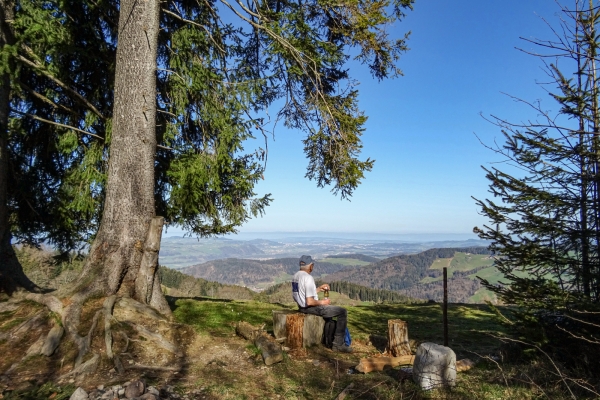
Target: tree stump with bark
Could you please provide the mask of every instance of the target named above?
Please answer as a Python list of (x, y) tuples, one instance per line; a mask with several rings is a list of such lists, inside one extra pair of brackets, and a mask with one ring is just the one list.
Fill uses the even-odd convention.
[(301, 313), (295, 311), (281, 310), (273, 311), (273, 325), (274, 335), (276, 339), (285, 339), (286, 346), (291, 349), (304, 348), (316, 345), (321, 343), (324, 325), (325, 323), (323, 318), (319, 316)]
[(386, 351), (386, 354), (393, 357), (398, 357), (412, 354), (411, 353), (411, 349), (409, 343), (407, 322), (399, 319), (392, 320), (388, 320), (388, 343)]

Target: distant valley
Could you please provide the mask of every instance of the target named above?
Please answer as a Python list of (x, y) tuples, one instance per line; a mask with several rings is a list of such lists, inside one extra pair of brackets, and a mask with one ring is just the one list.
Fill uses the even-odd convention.
[(382, 259), (401, 254), (415, 254), (433, 248), (461, 248), (483, 246), (488, 246), (485, 241), (471, 239), (467, 240), (429, 241), (418, 242), (406, 241), (346, 239), (312, 236), (314, 237), (285, 237), (274, 240), (257, 239), (249, 240), (214, 239), (199, 239), (187, 237), (168, 237), (162, 239), (159, 260), (161, 265), (174, 269), (180, 269), (214, 260), (232, 258), (262, 260), (280, 258), (298, 258), (304, 254), (308, 254), (317, 259), (322, 259), (332, 256), (341, 256), (345, 254), (362, 254), (366, 256)]
[[(382, 259), (360, 254), (333, 255), (317, 260), (313, 275), (315, 279), (330, 283), (337, 282), (347, 282), (373, 289), (390, 290), (414, 299), (441, 301), (443, 297), (442, 272), (443, 267), (448, 267), (449, 289), (449, 301), (456, 303), (480, 303), (486, 301), (496, 302), (495, 295), (482, 287), (477, 276), (481, 276), (492, 282), (498, 282), (501, 277), (493, 265), (493, 261), (486, 247), (469, 247), (465, 248), (437, 248), (414, 254), (403, 254)], [(293, 274), (298, 270), (297, 257), (258, 260), (237, 258), (218, 259), (181, 269), (183, 273), (209, 281), (214, 281), (223, 284), (244, 286), (258, 292), (281, 283), (290, 281)]]

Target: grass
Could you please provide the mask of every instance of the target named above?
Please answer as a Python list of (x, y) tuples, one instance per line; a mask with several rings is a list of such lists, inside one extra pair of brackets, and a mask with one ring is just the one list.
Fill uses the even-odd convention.
[[(505, 365), (500, 370), (494, 363), (482, 361), (472, 370), (458, 374), (456, 387), (449, 390), (421, 391), (413, 381), (399, 379), (399, 369), (391, 369), (369, 374), (346, 374), (365, 354), (341, 356), (318, 347), (310, 350), (308, 356), (304, 358), (285, 356), (284, 361), (267, 368), (260, 379), (242, 374), (234, 374), (228, 371), (226, 366), (204, 368), (194, 386), (209, 398), (228, 399), (277, 398), (282, 399), (333, 399), (350, 384), (354, 385), (346, 399), (444, 399), (469, 400), (568, 398), (559, 385), (544, 387), (526, 383), (518, 376), (534, 376), (540, 367), (536, 365)], [(362, 343), (371, 334), (387, 335), (387, 320), (392, 319), (402, 319), (408, 322), (409, 338), (420, 342), (427, 341), (443, 343), (442, 310), (440, 304), (407, 305), (392, 304), (388, 305), (365, 305), (348, 307), (349, 328), (354, 340)], [(235, 322), (244, 320), (256, 325), (266, 324), (266, 329), (271, 328), (272, 310), (286, 308), (276, 305), (252, 302), (193, 300), (178, 300), (175, 304), (175, 320), (192, 325), (199, 331), (212, 335), (232, 335)], [(496, 319), (493, 313), (485, 305), (451, 304), (449, 308), (450, 347), (456, 352), (458, 359), (465, 358), (478, 359), (477, 355), (486, 356), (496, 351), (500, 343), (489, 335), (504, 333), (504, 328)], [(257, 349), (249, 344), (245, 349), (255, 359), (253, 368), (263, 368)]]
[(176, 301), (175, 305), (174, 316), (177, 322), (191, 325), (199, 332), (207, 332), (213, 335), (220, 336), (224, 336), (229, 335), (234, 332), (236, 323), (240, 321), (245, 321), (251, 324), (259, 326), (266, 323), (265, 329), (272, 331), (272, 311), (277, 310), (288, 309), (287, 307), (254, 301), (230, 301), (201, 299), (197, 300), (187, 299), (181, 299)]
[[(391, 319), (401, 319), (408, 322), (409, 337), (420, 342), (430, 341), (443, 344), (442, 307), (438, 304), (407, 305), (397, 304), (364, 305), (348, 306), (348, 327), (354, 339), (365, 340), (372, 334), (387, 335), (387, 321)], [(199, 332), (205, 332), (217, 336), (227, 336), (233, 334), (237, 321), (245, 321), (256, 326), (265, 325), (266, 331), (272, 331), (272, 311), (296, 308), (252, 301), (221, 301), (180, 299), (175, 304), (174, 318), (179, 322), (191, 325)], [(487, 355), (497, 349), (500, 343), (489, 335), (497, 335), (504, 332), (504, 327), (498, 323), (493, 313), (484, 305), (465, 305), (451, 304), (448, 311), (449, 327), (449, 344), (461, 358), (472, 356), (472, 352)]]
[[(257, 326), (265, 325), (266, 330), (272, 330), (272, 311), (293, 308), (285, 306), (253, 301), (232, 301), (201, 298), (193, 299), (181, 299), (169, 298), (176, 322), (193, 327), (199, 334), (198, 339), (203, 346), (216, 345), (217, 350), (212, 350), (216, 361), (207, 362), (196, 359), (190, 364), (189, 378), (174, 381), (181, 395), (196, 391), (188, 398), (227, 399), (334, 399), (349, 385), (354, 384), (346, 399), (386, 400), (407, 399), (473, 399), (521, 399), (530, 400), (544, 398), (561, 399), (566, 397), (558, 384), (551, 387), (528, 384), (522, 377), (531, 377), (543, 369), (538, 365), (503, 365), (501, 370), (494, 363), (481, 362), (472, 370), (458, 374), (456, 387), (449, 390), (421, 391), (411, 379), (401, 379), (400, 369), (392, 369), (366, 374), (348, 374), (362, 357), (373, 355), (376, 350), (365, 345), (370, 334), (386, 335), (388, 319), (401, 319), (408, 322), (409, 338), (421, 342), (427, 341), (443, 343), (442, 310), (440, 304), (376, 304), (348, 306), (349, 328), (360, 352), (349, 355), (334, 353), (319, 346), (309, 349), (306, 357), (285, 353), (283, 362), (265, 368), (258, 349), (248, 342), (240, 345), (240, 340), (232, 337), (236, 322), (243, 320)], [(477, 359), (477, 354), (484, 356), (495, 352), (500, 344), (488, 334), (503, 334), (505, 329), (496, 319), (494, 314), (485, 305), (451, 304), (449, 308), (450, 347), (456, 352), (458, 360), (466, 357)], [(24, 391), (3, 392), (4, 399), (67, 399), (75, 387), (60, 387), (51, 382), (41, 386), (31, 386)], [(233, 352), (237, 345), (235, 367), (230, 358), (220, 356), (223, 351)], [(33, 358), (28, 363), (39, 363), (39, 359)]]

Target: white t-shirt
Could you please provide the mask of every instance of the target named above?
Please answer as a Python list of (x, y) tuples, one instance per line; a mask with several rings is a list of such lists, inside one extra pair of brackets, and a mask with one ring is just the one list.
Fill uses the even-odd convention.
[(317, 292), (315, 283), (314, 279), (310, 274), (305, 271), (300, 270), (293, 276), (292, 283), (292, 293), (294, 301), (302, 308), (306, 307), (306, 297), (313, 297), (318, 300)]

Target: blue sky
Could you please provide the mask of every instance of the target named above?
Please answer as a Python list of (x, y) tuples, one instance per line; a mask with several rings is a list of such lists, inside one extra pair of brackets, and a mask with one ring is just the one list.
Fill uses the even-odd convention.
[[(480, 116), (496, 115), (515, 122), (536, 118), (533, 111), (507, 97), (505, 93), (530, 101), (541, 99), (546, 109), (557, 111), (558, 107), (537, 83), (547, 80), (541, 60), (514, 48), (536, 49), (518, 37), (549, 39), (553, 34), (541, 17), (556, 24), (558, 7), (552, 0), (417, 0), (413, 9), (401, 23), (395, 25), (389, 34), (400, 36), (411, 30), (410, 49), (398, 63), (405, 76), (381, 82), (373, 81), (365, 67), (353, 66), (351, 73), (360, 83), (360, 105), (369, 117), (363, 139), (363, 156), (377, 160), (374, 167), (349, 201), (341, 200), (304, 177), (307, 163), (302, 150), (303, 133), (286, 130), (280, 125), (269, 145), (269, 158), (265, 178), (256, 188), (258, 194), (271, 193), (275, 200), (262, 218), (253, 219), (240, 228), (240, 232), (299, 232), (312, 231), (349, 233), (354, 232), (400, 234), (471, 234), (473, 226), (485, 224), (471, 196), (487, 198), (487, 182), (480, 167), (499, 159), (480, 144), (475, 134), (488, 144), (501, 137), (499, 129)], [(181, 233), (176, 229), (170, 229), (167, 236)]]

